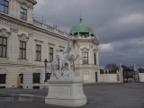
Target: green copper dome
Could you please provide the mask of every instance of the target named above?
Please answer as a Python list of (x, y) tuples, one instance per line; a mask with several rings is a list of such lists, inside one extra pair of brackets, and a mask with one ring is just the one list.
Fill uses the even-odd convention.
[(70, 35), (74, 35), (72, 34), (77, 35), (78, 33), (81, 34), (87, 34), (91, 33), (91, 36), (94, 36), (93, 31), (91, 28), (82, 22), (82, 19), (80, 19), (80, 22), (73, 26), (70, 32)]

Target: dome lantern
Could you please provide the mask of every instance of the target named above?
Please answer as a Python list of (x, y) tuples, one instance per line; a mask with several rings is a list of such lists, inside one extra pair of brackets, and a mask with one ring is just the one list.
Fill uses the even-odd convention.
[(94, 36), (93, 31), (91, 28), (82, 22), (82, 18), (80, 18), (80, 22), (76, 24), (72, 27), (70, 31), (70, 35), (78, 35), (79, 34), (81, 36), (87, 37), (92, 36), (93, 37)]

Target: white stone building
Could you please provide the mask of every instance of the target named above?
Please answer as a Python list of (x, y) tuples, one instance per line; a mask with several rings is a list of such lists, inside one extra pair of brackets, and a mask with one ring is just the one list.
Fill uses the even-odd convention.
[[(44, 61), (46, 58), (49, 62), (54, 60), (55, 54), (57, 49), (64, 52), (67, 50), (68, 36), (70, 35), (65, 32), (58, 30), (57, 27), (52, 27), (46, 24), (45, 21), (40, 22), (33, 19), (33, 6), (38, 3), (34, 0), (0, 0), (0, 88), (14, 88), (21, 87), (26, 89), (41, 88), (43, 87), (45, 78), (45, 68)], [(76, 39), (75, 44), (75, 48), (78, 53), (81, 57), (81, 59), (78, 59), (74, 64), (75, 74), (84, 78), (84, 82), (91, 83), (100, 81), (99, 77), (100, 75), (99, 69), (98, 48), (99, 42), (94, 36), (91, 29), (80, 21), (77, 26), (78, 28), (75, 30), (71, 29), (70, 36)], [(48, 63), (48, 69), (47, 76), (50, 71), (50, 67)]]

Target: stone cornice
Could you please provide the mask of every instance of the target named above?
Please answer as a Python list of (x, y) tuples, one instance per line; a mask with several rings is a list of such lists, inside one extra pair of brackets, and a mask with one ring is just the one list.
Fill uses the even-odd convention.
[(79, 39), (76, 41), (81, 42), (91, 42), (97, 45), (99, 45), (100, 44), (98, 40), (94, 39)]
[(28, 63), (17, 63), (19, 62), (15, 63), (14, 62), (10, 62), (6, 63), (8, 62), (2, 63), (0, 61), (0, 65), (3, 66), (17, 66), (15, 67), (20, 66), (24, 66), (28, 67), (26, 66), (35, 67), (39, 67), (43, 68), (44, 66), (45, 65), (40, 65)]
[(68, 37), (61, 35), (52, 31), (50, 31), (46, 29), (44, 29), (35, 25), (21, 20), (17, 19), (5, 14), (0, 12), (0, 23), (3, 23), (9, 25), (10, 27), (14, 27), (18, 29), (27, 29), (25, 30), (30, 31), (30, 29), (33, 30), (41, 32), (49, 35), (52, 36), (62, 39), (67, 41), (68, 39)]

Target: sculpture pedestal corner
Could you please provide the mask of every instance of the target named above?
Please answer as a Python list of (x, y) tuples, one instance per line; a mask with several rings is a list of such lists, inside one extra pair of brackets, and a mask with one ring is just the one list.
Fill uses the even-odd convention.
[(55, 79), (51, 79), (48, 81), (49, 85), (49, 91), (48, 95), (45, 99), (45, 103), (48, 104), (59, 105), (64, 106), (68, 106), (72, 107), (81, 106), (85, 105), (87, 103), (87, 99), (85, 95), (84, 96), (83, 87), (83, 83), (82, 79), (78, 77), (73, 77), (75, 78), (69, 78)]

